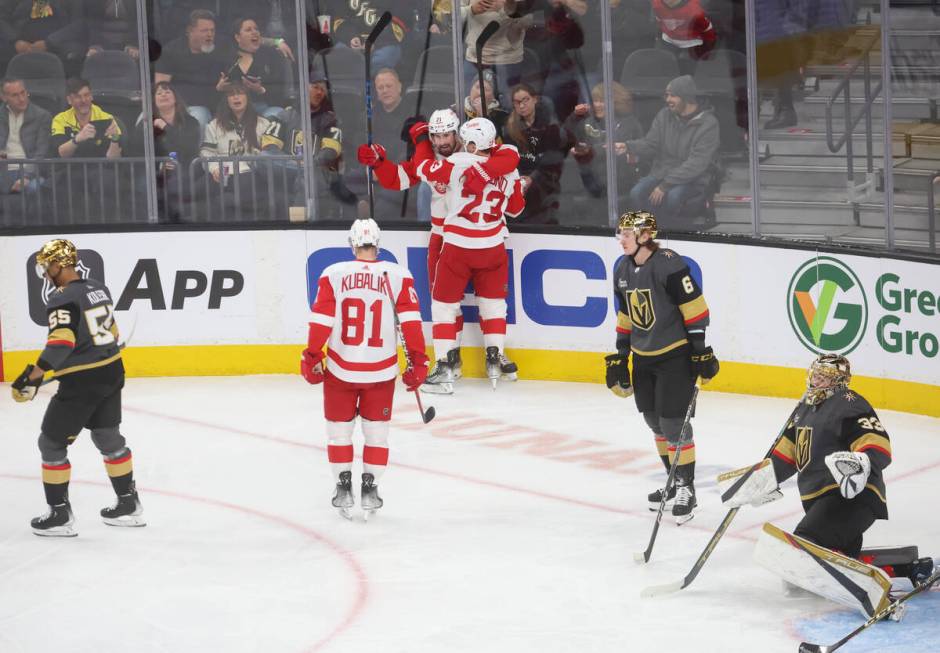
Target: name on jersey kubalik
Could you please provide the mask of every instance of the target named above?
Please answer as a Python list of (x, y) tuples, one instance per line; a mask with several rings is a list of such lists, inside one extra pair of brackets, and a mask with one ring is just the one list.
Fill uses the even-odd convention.
[(343, 277), (341, 284), (341, 291), (348, 291), (358, 289), (368, 289), (380, 293), (384, 292), (382, 277), (368, 272), (357, 272)]
[(109, 301), (106, 291), (102, 290), (94, 290), (86, 294), (89, 303), (93, 305), (97, 303)]

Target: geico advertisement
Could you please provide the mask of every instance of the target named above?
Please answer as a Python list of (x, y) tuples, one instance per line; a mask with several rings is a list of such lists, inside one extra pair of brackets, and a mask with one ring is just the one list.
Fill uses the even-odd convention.
[[(256, 339), (256, 308), (254, 277), (255, 247), (250, 233), (149, 233), (145, 234), (81, 234), (70, 237), (78, 249), (79, 259), (77, 270), (81, 277), (92, 277), (103, 281), (110, 290), (119, 326), (126, 335), (133, 326), (133, 345), (237, 343)], [(41, 349), (47, 324), (45, 304), (55, 289), (50, 281), (36, 272), (35, 254), (50, 236), (4, 238), (0, 243), (1, 263), (0, 317), (4, 350)]]

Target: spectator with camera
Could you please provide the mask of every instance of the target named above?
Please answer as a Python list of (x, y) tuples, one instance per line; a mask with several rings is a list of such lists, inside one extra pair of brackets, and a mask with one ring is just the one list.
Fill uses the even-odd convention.
[(122, 156), (122, 130), (116, 118), (94, 103), (94, 98), (90, 83), (82, 78), (70, 78), (66, 85), (67, 93), (66, 98), (71, 108), (56, 115), (51, 124), (50, 156), (64, 158), (118, 158)]
[(255, 20), (248, 18), (237, 18), (233, 24), (233, 35), (237, 52), (232, 63), (220, 73), (216, 85), (216, 90), (223, 94), (232, 83), (239, 82), (248, 93), (255, 112), (267, 118), (274, 118), (282, 115), (286, 104), (284, 70), (280, 54), (272, 47), (264, 45), (262, 36)]

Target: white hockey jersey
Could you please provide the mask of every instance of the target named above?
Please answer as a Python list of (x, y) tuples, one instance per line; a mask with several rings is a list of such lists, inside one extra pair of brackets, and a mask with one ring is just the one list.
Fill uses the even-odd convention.
[(446, 187), (446, 206), (448, 212), (443, 224), (444, 242), (467, 249), (482, 249), (501, 245), (506, 234), (505, 216), (514, 217), (521, 213), (525, 205), (518, 172), (514, 170), (500, 177), (492, 178), (484, 187), (481, 194), (472, 194), (464, 189), (463, 176), (467, 168), (485, 162), (486, 158), (465, 152), (458, 152), (443, 160), (427, 160), (418, 165), (415, 175), (430, 184)]
[(424, 352), (425, 347), (419, 306), (412, 276), (406, 268), (390, 262), (356, 260), (329, 265), (321, 275), (309, 325), (308, 348), (316, 352), (327, 344), (327, 370), (336, 377), (349, 383), (372, 383), (392, 379), (398, 374), (397, 341), (394, 313), (398, 313), (406, 343), (402, 344), (410, 351)]

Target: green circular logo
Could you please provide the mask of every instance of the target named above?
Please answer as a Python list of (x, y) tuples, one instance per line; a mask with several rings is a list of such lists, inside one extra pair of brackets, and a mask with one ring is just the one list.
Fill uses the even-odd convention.
[(802, 344), (811, 351), (818, 354), (825, 353), (847, 354), (855, 349), (862, 340), (867, 326), (868, 314), (867, 299), (860, 280), (850, 268), (833, 257), (819, 256), (806, 261), (793, 275), (787, 293), (788, 316), (793, 329)]

